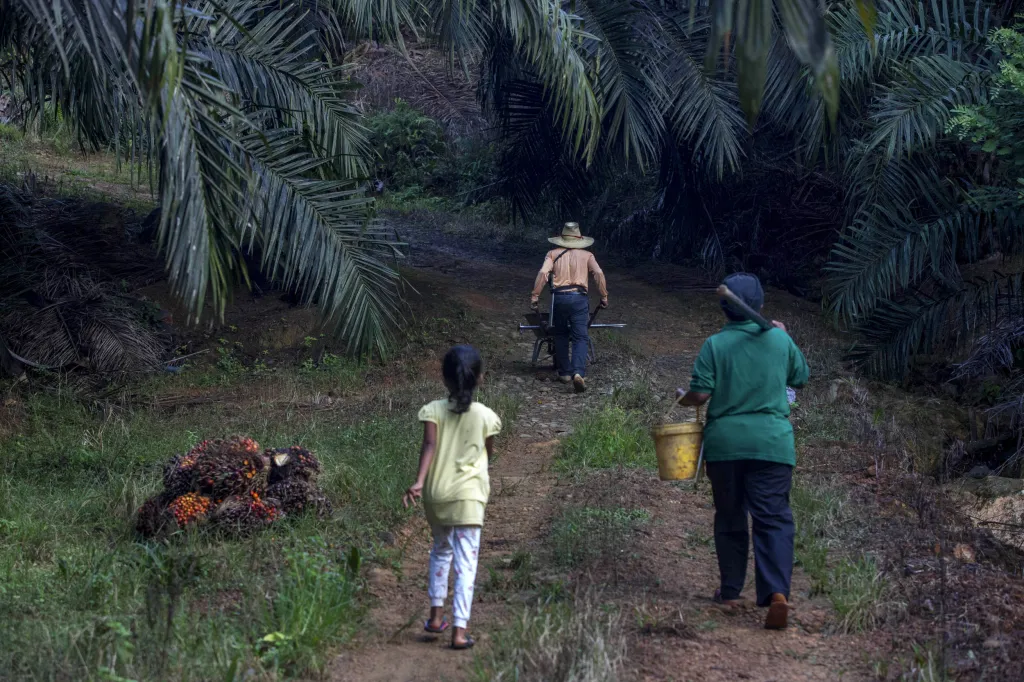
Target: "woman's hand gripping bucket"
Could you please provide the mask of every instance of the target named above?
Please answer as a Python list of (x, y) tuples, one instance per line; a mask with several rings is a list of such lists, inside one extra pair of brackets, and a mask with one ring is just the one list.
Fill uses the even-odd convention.
[(679, 423), (668, 423), (668, 419), (677, 403), (673, 400), (673, 404), (663, 420), (663, 424), (652, 428), (651, 433), (655, 443), (660, 479), (664, 481), (697, 480), (703, 453), (702, 441), (703, 427), (701, 416), (702, 407), (695, 407), (696, 417), (694, 421)]

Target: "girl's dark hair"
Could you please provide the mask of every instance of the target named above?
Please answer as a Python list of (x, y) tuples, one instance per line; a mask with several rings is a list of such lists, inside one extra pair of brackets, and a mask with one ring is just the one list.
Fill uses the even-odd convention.
[(445, 355), (442, 365), (443, 376), (450, 393), (453, 411), (457, 413), (463, 413), (468, 410), (473, 400), (473, 395), (482, 373), (482, 360), (478, 351), (473, 347), (466, 345), (459, 345), (451, 348)]

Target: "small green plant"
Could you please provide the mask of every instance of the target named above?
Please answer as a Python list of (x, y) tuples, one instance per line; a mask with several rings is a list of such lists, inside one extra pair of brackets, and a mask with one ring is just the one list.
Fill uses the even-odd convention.
[(11, 142), (20, 140), (22, 137), (22, 133), (20, 129), (14, 126), (8, 124), (0, 123), (0, 141), (7, 141)]
[(229, 375), (236, 375), (244, 373), (245, 367), (243, 363), (237, 358), (231, 348), (224, 346), (220, 346), (216, 348), (218, 355), (217, 368)]
[(622, 508), (606, 509), (582, 507), (568, 509), (554, 523), (551, 535), (551, 544), (554, 562), (558, 565), (573, 568), (593, 562), (601, 558), (617, 557), (625, 551), (630, 535), (650, 519), (650, 513), (642, 509), (627, 510)]
[(494, 646), (474, 661), (473, 679), (485, 682), (614, 682), (619, 678), (626, 651), (626, 642), (617, 613), (602, 609), (592, 598), (582, 597), (570, 602), (547, 603), (525, 609), (494, 641)]
[(488, 569), (487, 589), (494, 592), (519, 591), (528, 590), (535, 587), (535, 568), (534, 557), (530, 552), (521, 549), (516, 551), (508, 561), (507, 566), (499, 565)]
[(657, 466), (653, 442), (639, 414), (613, 405), (607, 405), (597, 412), (587, 412), (573, 424), (572, 433), (562, 441), (556, 464), (557, 468), (564, 471), (592, 468), (611, 468), (619, 466), (652, 468)]

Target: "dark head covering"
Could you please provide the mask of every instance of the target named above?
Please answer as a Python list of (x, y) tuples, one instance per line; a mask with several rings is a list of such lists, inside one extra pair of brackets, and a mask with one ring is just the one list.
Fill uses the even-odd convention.
[[(739, 299), (743, 301), (755, 311), (760, 311), (764, 302), (764, 293), (761, 283), (755, 275), (747, 273), (735, 273), (726, 277), (723, 282)], [(735, 310), (723, 299), (721, 303), (723, 310), (728, 318), (733, 321), (744, 321), (748, 318), (738, 310)]]

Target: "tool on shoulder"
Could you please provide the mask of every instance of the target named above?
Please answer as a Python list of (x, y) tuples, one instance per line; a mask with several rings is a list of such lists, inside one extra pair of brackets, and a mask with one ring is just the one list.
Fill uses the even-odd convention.
[(756, 323), (765, 331), (773, 329), (774, 325), (747, 304), (728, 288), (724, 283), (717, 287), (717, 295), (729, 303), (750, 320)]

